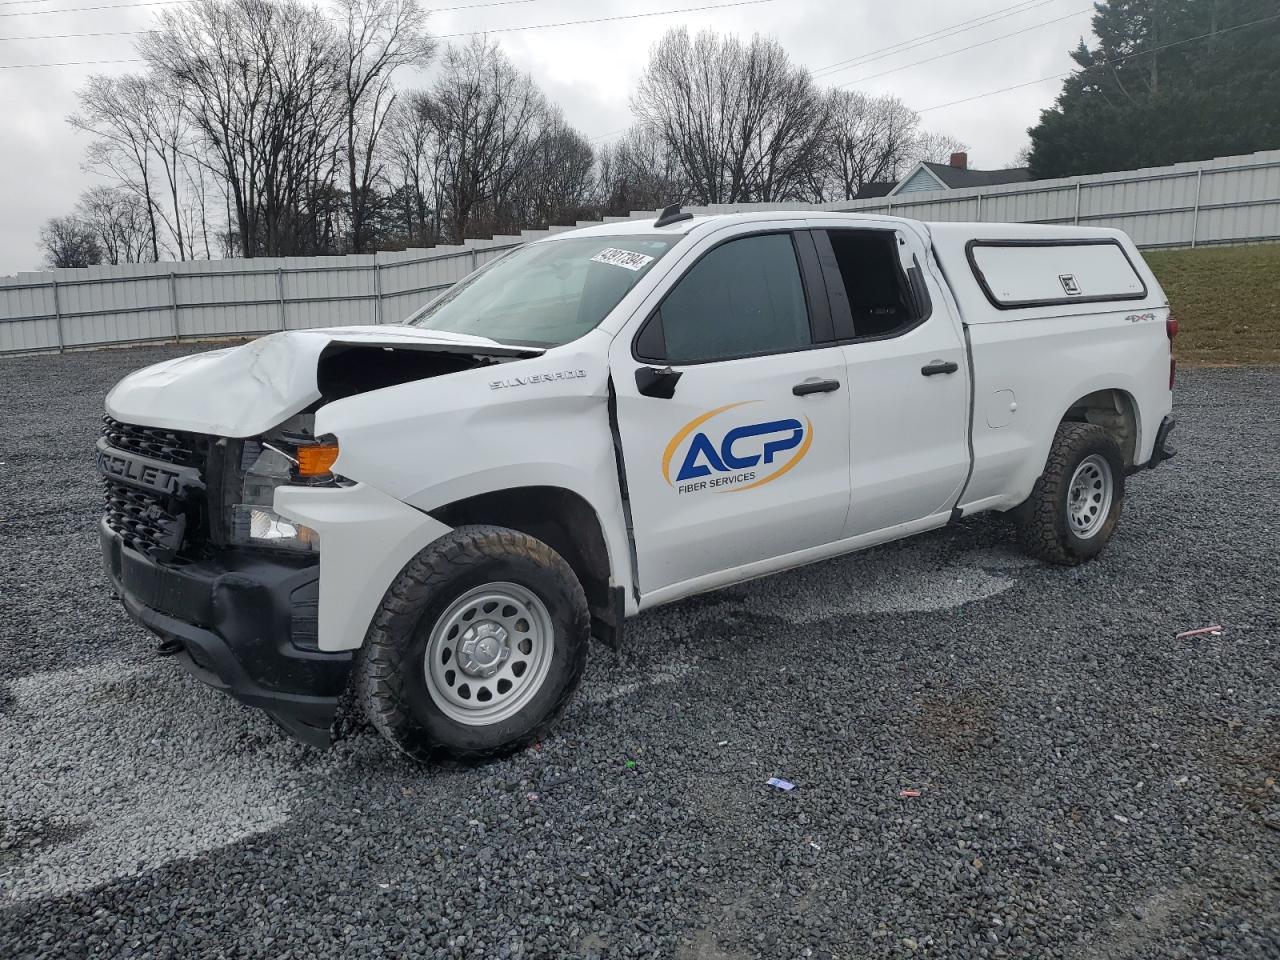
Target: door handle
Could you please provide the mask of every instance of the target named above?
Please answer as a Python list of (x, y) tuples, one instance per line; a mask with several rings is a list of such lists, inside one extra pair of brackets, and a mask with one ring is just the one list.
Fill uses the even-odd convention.
[(957, 372), (959, 368), (957, 363), (949, 361), (934, 361), (922, 367), (921, 372), (924, 376), (932, 376), (940, 374), (949, 374)]
[(797, 396), (803, 396), (816, 393), (832, 392), (839, 389), (840, 385), (839, 381), (830, 379), (807, 380), (793, 386), (792, 393)]

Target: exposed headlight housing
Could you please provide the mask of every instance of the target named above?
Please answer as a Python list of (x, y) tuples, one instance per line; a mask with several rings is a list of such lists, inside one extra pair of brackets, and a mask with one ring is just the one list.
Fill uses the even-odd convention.
[(281, 516), (272, 509), (276, 487), (292, 483), (310, 485), (329, 484), (337, 480), (330, 470), (338, 455), (338, 444), (329, 437), (322, 442), (311, 439), (307, 432), (289, 431), (292, 422), (264, 437), (243, 442), (240, 463), (243, 480), (238, 496), (231, 506), (229, 540), (233, 544), (284, 549), (306, 553), (319, 552), (319, 536), (316, 531)]
[(231, 542), (244, 545), (275, 547), (306, 552), (319, 552), (319, 537), (317, 531), (282, 517), (269, 508), (244, 504), (233, 505)]

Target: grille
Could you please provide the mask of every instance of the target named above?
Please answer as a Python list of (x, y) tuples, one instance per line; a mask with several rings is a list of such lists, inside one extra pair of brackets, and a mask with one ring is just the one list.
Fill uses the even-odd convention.
[[(193, 492), (190, 499), (171, 496), (122, 482), (112, 477), (104, 479), (106, 523), (130, 547), (154, 559), (163, 560), (172, 559), (195, 536), (199, 539), (204, 493)], [(194, 467), (204, 472), (210, 449), (210, 438), (204, 435), (124, 423), (107, 416), (103, 420), (102, 434), (108, 445), (116, 449), (182, 467)]]
[(174, 515), (165, 507), (164, 499), (148, 491), (106, 479), (105, 484), (106, 524), (119, 535), (127, 546), (154, 559), (167, 559), (172, 557), (182, 544), (186, 526), (185, 514)]
[(104, 416), (103, 435), (111, 446), (124, 451), (183, 466), (203, 467), (208, 447), (208, 439), (198, 434), (123, 423)]

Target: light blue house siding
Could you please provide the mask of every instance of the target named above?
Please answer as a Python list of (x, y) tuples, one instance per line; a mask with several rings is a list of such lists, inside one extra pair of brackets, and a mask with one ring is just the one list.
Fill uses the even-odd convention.
[(924, 168), (920, 167), (894, 191), (895, 195), (919, 192), (927, 192), (948, 189), (943, 185)]

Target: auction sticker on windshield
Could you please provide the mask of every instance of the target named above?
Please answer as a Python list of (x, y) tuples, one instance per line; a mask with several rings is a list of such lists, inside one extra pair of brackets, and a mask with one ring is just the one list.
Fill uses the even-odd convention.
[(640, 271), (655, 259), (653, 257), (631, 251), (614, 248), (606, 248), (591, 258), (592, 262), (598, 262), (622, 267), (632, 271)]

